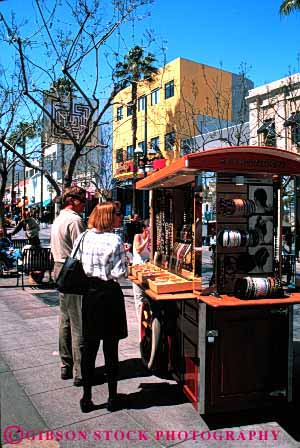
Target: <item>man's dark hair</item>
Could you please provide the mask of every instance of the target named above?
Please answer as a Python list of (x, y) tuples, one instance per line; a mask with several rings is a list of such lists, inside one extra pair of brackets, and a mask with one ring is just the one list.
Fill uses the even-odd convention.
[(72, 186), (74, 187), (69, 187), (64, 190), (62, 198), (62, 203), (63, 207), (65, 207), (71, 203), (72, 203), (72, 199), (77, 199), (81, 201), (81, 202), (85, 202), (86, 198), (86, 190), (82, 188), (77, 186)]

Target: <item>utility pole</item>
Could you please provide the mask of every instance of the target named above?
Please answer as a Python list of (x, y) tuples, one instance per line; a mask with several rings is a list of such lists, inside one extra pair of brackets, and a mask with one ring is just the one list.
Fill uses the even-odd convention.
[(23, 198), (22, 205), (23, 217), (25, 217), (25, 213), (26, 207), (25, 203), (26, 199), (26, 167), (25, 163), (26, 155), (26, 139), (23, 135), (22, 139), (23, 153), (24, 160), (23, 167)]
[[(145, 95), (145, 102), (144, 121), (144, 142), (143, 155), (145, 161), (147, 159), (147, 95)], [(148, 197), (148, 195), (146, 191), (144, 190), (142, 190), (142, 198), (143, 202), (142, 206), (143, 214), (143, 219), (145, 219), (146, 215), (146, 206), (145, 201), (146, 203), (146, 197)], [(144, 163), (143, 169), (144, 171), (144, 175), (146, 176), (145, 162)]]
[(62, 187), (62, 193), (64, 189), (65, 168), (65, 144), (63, 143), (61, 143), (61, 169)]
[(11, 188), (11, 215), (13, 216), (14, 205), (15, 197), (15, 162), (14, 162), (12, 167), (12, 171)]
[(40, 219), (42, 219), (43, 213), (43, 180), (44, 176), (43, 172), (44, 166), (44, 154), (45, 148), (44, 141), (42, 141), (41, 148), (41, 158), (40, 165), (42, 169), (42, 170), (40, 173), (40, 180), (41, 184), (40, 185)]

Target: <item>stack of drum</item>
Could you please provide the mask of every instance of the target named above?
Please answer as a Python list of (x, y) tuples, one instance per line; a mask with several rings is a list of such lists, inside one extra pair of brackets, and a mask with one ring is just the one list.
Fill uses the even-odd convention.
[(218, 234), (217, 240), (219, 244), (223, 247), (254, 247), (258, 245), (259, 241), (259, 233), (255, 230), (248, 231), (240, 230), (221, 230)]
[(231, 199), (226, 199), (222, 198), (218, 203), (218, 207), (219, 213), (225, 216), (240, 216), (247, 217), (255, 213), (255, 204), (253, 200), (243, 199), (239, 198)]
[(283, 297), (283, 291), (281, 285), (280, 280), (274, 277), (255, 277), (257, 278), (249, 277), (243, 277), (245, 278), (238, 279), (235, 286), (235, 294), (237, 298), (244, 299), (271, 298), (272, 297), (274, 298)]

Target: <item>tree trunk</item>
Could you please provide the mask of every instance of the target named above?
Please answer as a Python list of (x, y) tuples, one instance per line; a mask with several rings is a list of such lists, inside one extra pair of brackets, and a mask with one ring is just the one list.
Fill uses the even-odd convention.
[(0, 196), (0, 228), (2, 228), (4, 229), (4, 233), (6, 234), (5, 225), (5, 220), (4, 216), (5, 212), (4, 201), (6, 187), (8, 176), (7, 177), (7, 173), (4, 169), (1, 174)]

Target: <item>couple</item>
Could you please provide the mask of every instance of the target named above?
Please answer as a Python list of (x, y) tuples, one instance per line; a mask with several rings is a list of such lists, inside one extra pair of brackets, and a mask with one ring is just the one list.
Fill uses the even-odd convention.
[[(90, 288), (84, 296), (80, 296), (68, 294), (60, 294), (61, 315), (59, 341), (60, 356), (62, 361), (61, 374), (62, 379), (72, 379), (74, 370), (74, 386), (83, 385), (83, 396), (80, 402), (81, 412), (89, 412), (95, 409), (92, 399), (92, 386), (94, 378), (95, 362), (101, 339), (103, 340), (103, 348), (109, 395), (107, 405), (109, 412), (118, 409), (117, 384), (118, 362), (118, 344), (120, 339), (127, 337), (127, 326), (124, 299), (123, 294), (118, 282), (120, 278), (127, 276), (126, 256), (123, 244), (119, 236), (115, 235), (111, 230), (121, 226), (123, 216), (117, 203), (103, 203), (96, 206), (89, 217), (88, 228), (83, 243), (79, 248), (78, 255), (82, 262), (85, 273), (90, 277)], [(57, 277), (65, 259), (77, 245), (84, 230), (84, 225), (79, 213), (83, 212), (85, 205), (85, 190), (78, 187), (71, 187), (64, 192), (63, 199), (63, 209), (54, 222), (51, 232), (51, 246), (55, 262), (54, 275)]]

